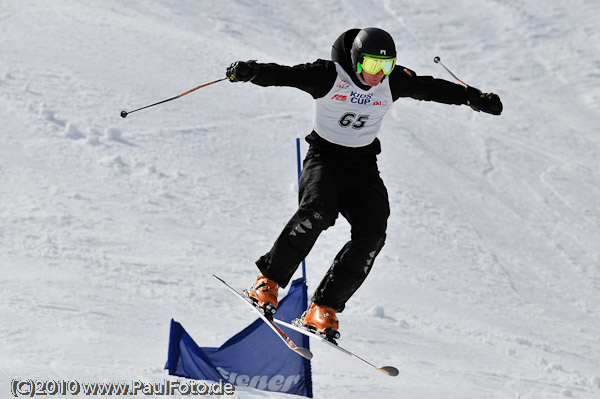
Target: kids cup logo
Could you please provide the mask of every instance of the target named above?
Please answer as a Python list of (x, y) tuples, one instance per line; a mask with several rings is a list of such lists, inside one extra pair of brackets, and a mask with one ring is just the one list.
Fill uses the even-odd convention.
[(351, 103), (366, 105), (370, 104), (372, 99), (373, 93), (365, 94), (363, 94), (355, 92), (351, 92)]

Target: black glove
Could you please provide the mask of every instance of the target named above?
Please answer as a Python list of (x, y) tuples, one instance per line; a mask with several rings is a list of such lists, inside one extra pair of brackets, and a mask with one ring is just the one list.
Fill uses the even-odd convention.
[(503, 109), (502, 103), (498, 95), (493, 93), (482, 93), (480, 90), (470, 86), (466, 87), (467, 103), (472, 109), (478, 112), (479, 111), (495, 115), (500, 115)]
[(259, 66), (254, 59), (249, 61), (238, 61), (233, 63), (228, 67), (226, 71), (226, 75), (231, 82), (239, 82), (237, 81), (245, 82), (250, 81), (255, 78), (259, 71)]

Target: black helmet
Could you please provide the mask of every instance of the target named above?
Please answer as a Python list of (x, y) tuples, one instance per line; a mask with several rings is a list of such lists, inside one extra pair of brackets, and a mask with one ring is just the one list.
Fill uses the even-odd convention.
[(396, 51), (394, 41), (390, 34), (383, 30), (378, 28), (371, 27), (360, 30), (353, 41), (351, 51), (351, 56), (353, 69), (356, 73), (358, 71), (357, 66), (359, 62), (363, 62), (363, 54), (373, 55), (379, 57), (392, 58), (396, 58)]

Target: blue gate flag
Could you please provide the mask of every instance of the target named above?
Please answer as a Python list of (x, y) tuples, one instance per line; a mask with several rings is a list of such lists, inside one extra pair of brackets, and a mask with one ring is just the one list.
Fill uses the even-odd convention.
[[(312, 398), (312, 381), (310, 361), (289, 350), (262, 320), (258, 319), (217, 348), (202, 348), (197, 345), (181, 324), (171, 319), (170, 339), (168, 357), (165, 369), (169, 369), (169, 374), (198, 380), (227, 381), (236, 386), (244, 386), (269, 391), (293, 394)], [(292, 284), (289, 292), (279, 303), (276, 318), (289, 322), (300, 316), (307, 306), (307, 288), (304, 279), (297, 279)], [(298, 346), (309, 348), (309, 337), (294, 331), (285, 331)]]

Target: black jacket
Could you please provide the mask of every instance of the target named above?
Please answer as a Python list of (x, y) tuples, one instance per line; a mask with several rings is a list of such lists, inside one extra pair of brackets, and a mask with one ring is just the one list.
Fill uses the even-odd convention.
[[(333, 61), (318, 59), (314, 62), (292, 66), (284, 66), (273, 63), (259, 64), (258, 73), (251, 82), (260, 86), (281, 86), (294, 87), (309, 93), (314, 99), (324, 97), (330, 90), (336, 81), (337, 73), (334, 61), (339, 63), (350, 76), (356, 85), (366, 90), (370, 88), (359, 81), (351, 65), (350, 50), (352, 42), (359, 30), (353, 29), (342, 34), (335, 42), (332, 49), (332, 57)], [(389, 82), (393, 100), (406, 97), (424, 101), (431, 101), (448, 104), (460, 105), (467, 104), (467, 97), (464, 86), (441, 79), (437, 79), (430, 76), (418, 76), (414, 71), (397, 64), (392, 73), (383, 79), (389, 79)], [(321, 138), (314, 131), (307, 138), (308, 142), (324, 149), (339, 150), (345, 153), (364, 152), (359, 149), (352, 149), (332, 144)], [(367, 153), (380, 153), (380, 141), (376, 139), (374, 143), (366, 147), (373, 147)]]
[[(268, 64), (259, 64), (259, 72), (252, 82), (261, 86), (288, 86), (298, 88), (310, 94), (315, 98), (320, 98), (328, 93), (335, 81), (337, 74), (333, 61), (337, 61), (352, 78), (356, 85), (366, 90), (370, 89), (359, 81), (351, 65), (350, 50), (352, 42), (359, 30), (354, 28), (342, 34), (336, 41), (332, 47), (332, 61), (319, 59), (312, 63), (302, 64), (289, 67), (272, 63)], [(400, 65), (396, 65), (395, 70), (388, 76), (394, 102), (400, 97), (409, 97), (413, 99), (459, 105), (468, 104), (464, 86), (441, 79), (437, 79), (430, 76), (419, 76), (413, 71)]]

